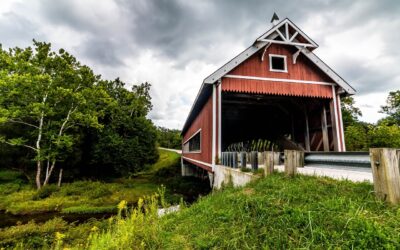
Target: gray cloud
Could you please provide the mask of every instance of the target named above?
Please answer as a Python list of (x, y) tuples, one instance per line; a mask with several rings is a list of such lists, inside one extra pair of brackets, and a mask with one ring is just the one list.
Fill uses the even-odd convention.
[[(97, 73), (113, 78), (119, 75), (127, 82), (140, 82), (149, 79), (157, 90), (153, 92), (154, 110), (151, 114), (151, 118), (167, 123), (168, 119), (174, 120), (171, 126), (181, 126), (187, 114), (174, 115), (190, 108), (201, 81), (195, 83), (188, 79), (191, 73), (194, 79), (201, 79), (253, 42), (255, 38), (270, 27), (269, 19), (275, 10), (281, 18), (288, 17), (313, 38), (320, 46), (316, 53), (325, 49), (336, 52), (319, 55), (363, 95), (378, 92), (382, 93), (399, 87), (399, 77), (400, 51), (397, 47), (400, 40), (400, 20), (398, 16), (400, 12), (400, 3), (396, 0), (371, 1), (323, 0), (287, 1), (283, 4), (278, 0), (269, 1), (261, 0), (244, 1), (240, 0), (214, 0), (194, 1), (172, 0), (122, 0), (86, 1), (72, 0), (25, 2), (15, 0), (8, 11), (0, 11), (0, 42), (9, 47), (30, 45), (32, 38), (42, 39), (69, 50), (81, 60), (93, 67)], [(347, 46), (357, 47), (357, 42), (369, 41), (369, 36), (377, 36), (378, 44), (368, 44), (368, 48), (353, 54), (342, 54), (341, 50)], [(353, 32), (357, 36), (361, 34), (366, 37), (352, 37), (352, 41), (334, 44), (330, 42), (336, 34), (350, 37)], [(379, 47), (379, 55), (373, 59), (368, 59), (369, 51)], [(198, 62), (199, 67), (203, 67), (201, 76), (196, 68), (188, 68), (194, 61)], [(73, 36), (59, 36), (49, 33), (55, 31)], [(382, 60), (382, 67), (377, 63), (368, 60)], [(184, 90), (177, 90), (179, 85)]]
[(7, 12), (0, 16), (0, 36), (1, 40), (0, 43), (11, 47), (25, 45), (27, 41), (31, 42), (33, 38), (40, 37), (39, 29), (37, 25), (24, 16), (14, 12)]

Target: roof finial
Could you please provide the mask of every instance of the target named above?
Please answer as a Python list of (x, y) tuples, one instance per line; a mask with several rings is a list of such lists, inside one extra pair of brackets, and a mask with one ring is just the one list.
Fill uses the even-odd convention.
[(273, 16), (272, 17), (270, 22), (271, 22), (274, 27), (277, 23), (278, 23), (279, 19), (278, 15), (274, 12)]

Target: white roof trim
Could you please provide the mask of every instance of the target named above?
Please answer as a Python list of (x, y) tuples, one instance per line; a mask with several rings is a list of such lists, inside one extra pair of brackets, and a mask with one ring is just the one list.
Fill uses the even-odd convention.
[[(352, 87), (342, 78), (334, 71), (324, 62), (316, 55), (312, 52), (306, 49), (304, 49), (300, 51), (303, 54), (310, 60), (326, 74), (349, 94), (352, 95), (356, 93), (356, 90)], [(299, 50), (302, 47), (298, 46)]]
[(206, 78), (204, 79), (204, 83), (207, 84), (212, 84), (229, 72), (257, 52), (263, 47), (268, 44), (268, 42), (264, 42), (260, 41), (261, 42), (257, 42), (242, 52), (231, 60), (216, 71)]

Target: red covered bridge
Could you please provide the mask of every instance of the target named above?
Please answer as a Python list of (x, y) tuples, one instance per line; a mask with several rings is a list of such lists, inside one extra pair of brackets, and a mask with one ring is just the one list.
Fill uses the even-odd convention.
[(305, 151), (345, 151), (345, 142), (340, 105), (340, 97), (354, 94), (355, 90), (325, 63), (312, 52), (319, 46), (290, 20), (286, 18), (278, 23), (258, 38), (252, 45), (209, 76), (203, 82), (182, 130), (183, 139), (182, 162), (183, 172), (186, 166), (196, 166), (211, 173), (221, 154), (232, 144), (261, 138), (275, 143), (281, 150), (293, 147), (299, 148)]

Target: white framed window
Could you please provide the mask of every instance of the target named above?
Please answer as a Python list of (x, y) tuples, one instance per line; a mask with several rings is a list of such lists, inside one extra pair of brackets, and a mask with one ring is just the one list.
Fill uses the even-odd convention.
[(288, 72), (287, 69), (287, 58), (285, 55), (269, 54), (269, 59), (270, 71), (277, 72)]
[(195, 133), (188, 139), (183, 143), (183, 152), (188, 153), (201, 153), (201, 129), (200, 129)]

